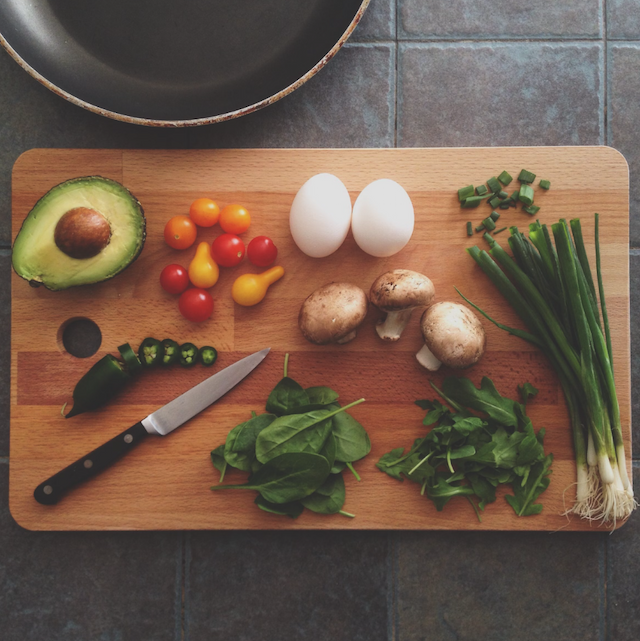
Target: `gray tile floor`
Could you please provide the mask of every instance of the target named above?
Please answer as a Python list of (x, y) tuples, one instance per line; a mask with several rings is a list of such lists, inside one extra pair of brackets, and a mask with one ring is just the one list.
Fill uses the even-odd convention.
[[(56, 97), (25, 74), (4, 52), (0, 52), (0, 473), (0, 638), (7, 641), (248, 640), (395, 640), (399, 641), (585, 639), (636, 641), (640, 638), (640, 515), (615, 534), (307, 533), (280, 535), (269, 533), (29, 533), (14, 524), (7, 507), (9, 440), (10, 170), (19, 153), (32, 147), (87, 147), (412, 146), (609, 144), (625, 153), (631, 168), (632, 380), (640, 378), (640, 295), (640, 0), (374, 0), (353, 38), (328, 67), (298, 91), (268, 109), (236, 121), (197, 129), (166, 131), (129, 126), (87, 113)], [(634, 438), (640, 438), (640, 393), (634, 393)], [(636, 487), (640, 487), (640, 462), (634, 464)]]

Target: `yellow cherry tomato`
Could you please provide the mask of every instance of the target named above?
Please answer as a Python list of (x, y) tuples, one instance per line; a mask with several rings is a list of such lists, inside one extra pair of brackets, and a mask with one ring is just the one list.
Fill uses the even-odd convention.
[(214, 225), (218, 222), (220, 215), (220, 210), (218, 205), (212, 200), (208, 198), (198, 198), (190, 206), (189, 216), (194, 223), (201, 227), (210, 227)]
[(219, 269), (211, 254), (211, 249), (209, 243), (205, 242), (200, 242), (197, 248), (196, 253), (189, 266), (188, 271), (189, 278), (192, 284), (198, 288), (207, 289), (215, 285), (219, 277)]
[(269, 286), (281, 278), (284, 274), (284, 269), (280, 266), (276, 266), (260, 274), (244, 274), (238, 277), (234, 282), (232, 288), (232, 298), (238, 304), (244, 306), (252, 306), (261, 302), (266, 295)]
[(250, 225), (250, 214), (246, 208), (237, 204), (231, 204), (223, 208), (220, 214), (220, 226), (225, 232), (235, 234), (240, 234), (246, 231)]

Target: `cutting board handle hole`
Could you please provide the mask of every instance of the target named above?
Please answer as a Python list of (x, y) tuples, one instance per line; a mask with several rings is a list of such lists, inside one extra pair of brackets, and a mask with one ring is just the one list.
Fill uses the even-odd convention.
[(90, 319), (85, 317), (77, 317), (66, 320), (60, 327), (58, 331), (58, 344), (60, 349), (78, 358), (87, 358), (95, 354), (100, 347), (102, 340), (102, 334), (98, 325)]

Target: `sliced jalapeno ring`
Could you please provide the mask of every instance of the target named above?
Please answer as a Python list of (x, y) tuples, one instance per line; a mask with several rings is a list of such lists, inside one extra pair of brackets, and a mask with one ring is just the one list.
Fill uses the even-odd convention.
[(198, 358), (199, 362), (205, 366), (212, 366), (215, 362), (217, 358), (217, 351), (214, 347), (210, 346), (204, 346), (199, 349)]
[(163, 353), (161, 364), (165, 366), (169, 366), (174, 364), (178, 362), (180, 358), (180, 348), (179, 344), (175, 341), (167, 338), (162, 341)]
[(163, 350), (161, 342), (154, 338), (148, 337), (140, 344), (138, 355), (143, 366), (148, 367), (156, 366), (162, 362)]
[(198, 348), (192, 343), (187, 343), (181, 344), (180, 349), (180, 365), (184, 367), (190, 367), (194, 365), (197, 361), (198, 352)]
[(119, 346), (118, 349), (124, 361), (125, 366), (130, 373), (133, 374), (143, 368), (139, 359), (132, 348), (128, 342), (124, 344)]

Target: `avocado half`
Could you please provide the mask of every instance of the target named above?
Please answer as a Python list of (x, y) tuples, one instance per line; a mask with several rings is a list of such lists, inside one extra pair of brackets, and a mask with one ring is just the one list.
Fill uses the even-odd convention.
[(17, 274), (36, 287), (41, 284), (53, 292), (74, 286), (97, 283), (111, 278), (121, 272), (137, 258), (144, 245), (146, 234), (146, 220), (140, 202), (123, 186), (115, 181), (98, 176), (89, 176), (68, 180), (54, 187), (40, 199), (26, 217), (13, 245), (12, 264)]

